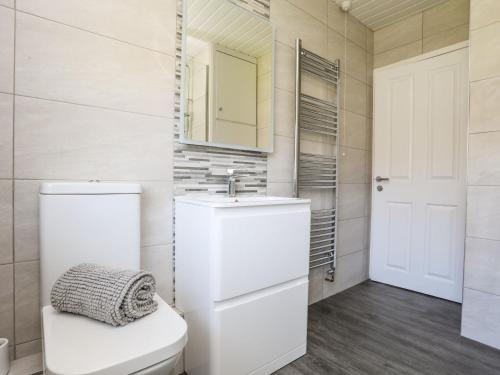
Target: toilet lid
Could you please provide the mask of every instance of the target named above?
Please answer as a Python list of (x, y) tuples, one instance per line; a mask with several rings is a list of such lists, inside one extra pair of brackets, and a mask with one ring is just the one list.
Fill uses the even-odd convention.
[(158, 311), (122, 327), (115, 327), (89, 318), (68, 313), (61, 313), (56, 311), (50, 306), (43, 307), (42, 312), (44, 347), (44, 362), (47, 374), (56, 375), (118, 375), (129, 374), (143, 369), (172, 357), (181, 352), (187, 341), (187, 326), (184, 320), (166, 303), (160, 297), (154, 296), (158, 303)]

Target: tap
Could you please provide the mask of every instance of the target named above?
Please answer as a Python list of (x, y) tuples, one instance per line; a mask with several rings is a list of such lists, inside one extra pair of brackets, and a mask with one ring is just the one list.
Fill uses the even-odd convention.
[(228, 169), (227, 172), (228, 176), (227, 181), (227, 193), (228, 197), (235, 197), (236, 195), (236, 179), (235, 172), (237, 172), (233, 169)]

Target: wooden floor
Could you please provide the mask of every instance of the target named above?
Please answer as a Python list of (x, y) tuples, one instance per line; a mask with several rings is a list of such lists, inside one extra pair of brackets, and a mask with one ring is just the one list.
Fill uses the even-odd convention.
[(464, 338), (460, 336), (460, 317), (461, 305), (443, 300), (373, 282), (368, 281), (309, 307), (308, 354), (275, 373), (280, 375), (363, 374), (401, 375), (405, 374), (468, 375), (500, 375), (500, 351)]

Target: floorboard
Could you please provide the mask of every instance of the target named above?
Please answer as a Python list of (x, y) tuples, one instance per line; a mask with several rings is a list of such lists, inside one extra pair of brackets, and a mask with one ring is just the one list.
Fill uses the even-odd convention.
[(353, 375), (492, 375), (500, 375), (500, 351), (460, 336), (460, 327), (461, 305), (456, 303), (370, 281), (367, 281), (341, 293), (310, 306), (309, 311), (308, 346), (308, 354), (278, 371), (274, 375), (334, 375), (338, 374)]

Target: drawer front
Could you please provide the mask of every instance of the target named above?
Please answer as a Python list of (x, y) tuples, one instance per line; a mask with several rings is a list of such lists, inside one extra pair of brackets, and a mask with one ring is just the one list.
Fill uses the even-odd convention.
[(309, 205), (300, 205), (293, 208), (285, 207), (281, 208), (275, 207), (267, 209), (259, 208), (253, 213), (253, 209), (244, 209), (236, 212), (231, 209), (231, 215), (216, 215), (216, 227), (214, 233), (213, 279), (213, 301), (221, 301), (239, 296), (302, 277), (308, 275), (310, 216)]
[(302, 279), (284, 285), (226, 302), (218, 303), (213, 310), (210, 375), (270, 374), (299, 356), (305, 354), (305, 348), (307, 336), (307, 303), (308, 283), (307, 279)]

